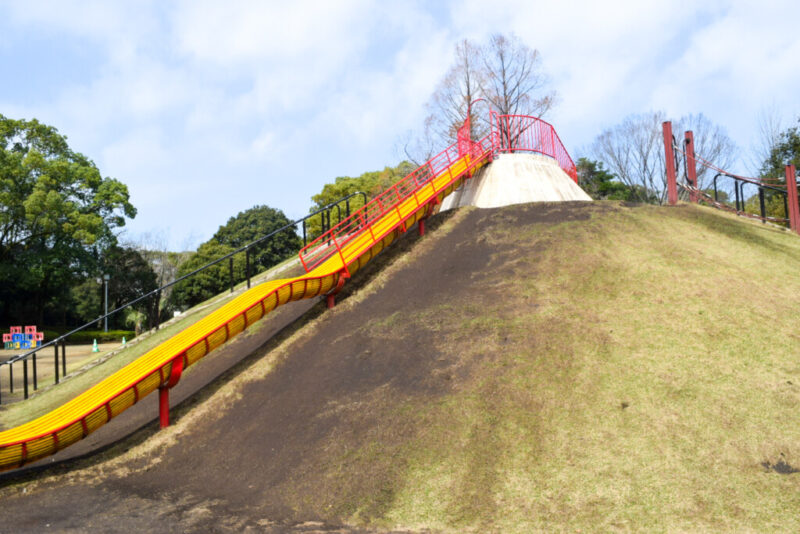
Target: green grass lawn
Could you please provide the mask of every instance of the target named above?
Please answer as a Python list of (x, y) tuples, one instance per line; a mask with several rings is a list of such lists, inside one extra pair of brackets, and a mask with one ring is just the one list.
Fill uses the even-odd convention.
[[(413, 310), (375, 318), (361, 330), (387, 343), (404, 343), (429, 331), (439, 339), (434, 349), (451, 365), (445, 370), (453, 386), (447, 395), (388, 397), (388, 390), (350, 408), (338, 407), (342, 428), (363, 426), (366, 421), (381, 421), (359, 442), (331, 439), (327, 460), (318, 461), (317, 483), (332, 490), (320, 510), (358, 525), (464, 532), (599, 531), (800, 531), (800, 474), (780, 474), (773, 465), (800, 467), (800, 300), (800, 237), (693, 205), (668, 208), (597, 203), (589, 221), (521, 224), (497, 211), (480, 239), (488, 239), (497, 250), (486, 270), (494, 275), (472, 280), (464, 292)], [(297, 491), (297, 508), (303, 507), (302, 491)]]
[[(428, 313), (444, 318), (442, 350), (479, 362), (453, 394), (432, 405), (397, 407), (399, 413), (418, 413), (414, 419), (428, 430), (397, 452), (409, 459), (395, 498), (380, 519), (386, 525), (501, 532), (645, 530), (696, 531), (717, 530), (800, 531), (800, 474), (784, 475), (764, 467), (783, 461), (800, 468), (800, 300), (800, 238), (689, 205), (674, 209), (646, 206), (595, 213), (589, 222), (500, 227), (491, 237), (500, 246), (513, 246), (521, 257), (508, 276), (471, 289), (492, 295), (455, 313), (432, 302)], [(406, 326), (411, 330), (430, 327), (424, 319)], [(497, 258), (497, 267), (508, 267), (508, 259)]]
[[(453, 532), (606, 532), (610, 531), (741, 532), (800, 532), (800, 473), (789, 472), (800, 467), (800, 299), (800, 238), (788, 232), (696, 206), (661, 207), (599, 202), (576, 208), (540, 205), (535, 210), (575, 210), (588, 218), (557, 223), (536, 219), (514, 207), (503, 210), (463, 210), (385, 268), (359, 291), (223, 387), (160, 438), (191, 435), (193, 421), (214, 421), (235, 405), (247, 385), (279, 368), (275, 354), (290, 359), (296, 344), (317, 338), (321, 323), (343, 319), (369, 302), (365, 299), (391, 289), (393, 277), (435, 251), (464, 249), (463, 262), (480, 246), (491, 250), (487, 266), (461, 276), (460, 289), (442, 298), (406, 298), (412, 303), (381, 314), (369, 309), (359, 327), (337, 336), (357, 335), (360, 345), (417, 352), (438, 362), (422, 383), (399, 387), (390, 380), (339, 398), (308, 424), (334, 417), (336, 422), (298, 467), (269, 484), (298, 516), (373, 528)], [(116, 466), (146, 453), (154, 456), (141, 470), (158, 464), (162, 450), (145, 444), (113, 459)], [(478, 230), (467, 241), (453, 242), (454, 229), (468, 220)], [(354, 357), (379, 358), (379, 354), (359, 355), (360, 346), (353, 346)], [(435, 340), (419, 348), (418, 339)]]

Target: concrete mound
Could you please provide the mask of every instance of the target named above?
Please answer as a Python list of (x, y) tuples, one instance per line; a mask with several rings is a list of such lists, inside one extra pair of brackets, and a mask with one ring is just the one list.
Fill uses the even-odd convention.
[(494, 208), (517, 204), (536, 202), (571, 201), (590, 201), (591, 199), (559, 166), (555, 159), (539, 154), (503, 154), (496, 157), (494, 161), (477, 173), (475, 177), (444, 200), (442, 206), (442, 211), (458, 207), (471, 206), (482, 208)]

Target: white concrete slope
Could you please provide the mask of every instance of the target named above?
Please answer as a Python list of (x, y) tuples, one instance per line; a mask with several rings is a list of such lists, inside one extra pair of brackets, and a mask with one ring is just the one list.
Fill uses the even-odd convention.
[(559, 166), (555, 159), (540, 154), (522, 153), (498, 155), (492, 163), (482, 169), (471, 179), (444, 200), (441, 211), (464, 206), (474, 206), (482, 208), (491, 208), (523, 203), (574, 200), (590, 201), (591, 199)]

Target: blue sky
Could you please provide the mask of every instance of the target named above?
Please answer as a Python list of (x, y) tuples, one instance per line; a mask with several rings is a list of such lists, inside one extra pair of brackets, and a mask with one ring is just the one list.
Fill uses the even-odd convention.
[(800, 40), (794, 26), (800, 18), (800, 4), (795, 1), (755, 2), (541, 1), (374, 2), (354, 0), (307, 2), (216, 2), (0, 1), (0, 114), (15, 118), (37, 118), (67, 134), (71, 147), (95, 160), (102, 173), (127, 183), (139, 215), (127, 224), (126, 237), (134, 240), (146, 232), (164, 234), (173, 249), (194, 248), (235, 213), (261, 203), (280, 208), (293, 218), (308, 212), (310, 197), (338, 175), (355, 175), (399, 162), (398, 142), (408, 131), (421, 128), (427, 100), (452, 61), (455, 42), (466, 37), (482, 43), (491, 32), (514, 33), (539, 52), (559, 104), (548, 117), (575, 158), (604, 130), (632, 113), (663, 109), (671, 119), (699, 111), (724, 128), (742, 151), (740, 172), (746, 172), (751, 147), (758, 142), (759, 114), (777, 113), (787, 127), (800, 116)]

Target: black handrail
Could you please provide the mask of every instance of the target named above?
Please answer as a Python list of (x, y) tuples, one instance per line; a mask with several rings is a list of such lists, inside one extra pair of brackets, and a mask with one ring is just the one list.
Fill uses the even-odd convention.
[[(250, 288), (250, 249), (286, 230), (302, 223), (305, 242), (306, 220), (322, 213), (324, 227), (324, 220), (326, 213), (330, 222), (330, 211), (336, 207), (341, 220), (341, 203), (346, 202), (346, 210), (349, 215), (349, 199), (362, 194), (366, 205), (367, 197), (365, 192), (357, 191), (328, 204), (299, 219), (289, 223), (274, 231), (166, 284), (120, 306), (113, 310), (42, 345), (4, 361), (0, 365), (8, 365), (10, 378), (10, 393), (13, 393), (13, 364), (22, 360), (24, 365), (23, 373), (27, 378), (27, 360), (32, 357), (34, 361), (34, 390), (38, 387), (35, 359), (37, 353), (50, 346), (55, 346), (55, 384), (59, 383), (58, 360), (58, 343), (61, 342), (62, 350), (62, 372), (66, 376), (66, 349), (65, 345), (67, 337), (111, 316), (120, 311), (144, 300), (158, 295), (159, 299), (162, 291), (169, 288), (178, 283), (228, 259), (230, 260), (231, 292), (233, 292), (233, 272), (232, 263), (234, 255), (242, 252), (246, 252), (246, 269), (247, 287)], [(28, 381), (26, 378), (24, 386), (24, 399), (28, 399)], [(155, 329), (158, 330), (160, 322), (157, 309), (156, 316)], [(3, 399), (0, 395), (0, 404)]]
[[(322, 228), (321, 235), (331, 228), (330, 212), (335, 206), (337, 209), (337, 213), (339, 221), (342, 221), (340, 204), (345, 201), (346, 207), (345, 211), (346, 213), (345, 217), (350, 217), (350, 199), (359, 195), (363, 196), (363, 204), (367, 205), (367, 196), (365, 192), (357, 191), (328, 204), (320, 208), (309, 216), (309, 217), (326, 210), (328, 216), (327, 227), (325, 217), (322, 218)], [(307, 237), (305, 219), (303, 219), (303, 236), (304, 248), (307, 244)]]
[(750, 184), (755, 185), (758, 189), (760, 217), (762, 222), (766, 222), (766, 203), (765, 190), (773, 191), (783, 196), (785, 214), (785, 218), (788, 222), (789, 217), (788, 200), (788, 195), (787, 191), (776, 186), (760, 183), (757, 181), (741, 177), (724, 172), (719, 172), (713, 177), (714, 195), (714, 201), (719, 203), (717, 181), (719, 177), (729, 178), (734, 180), (734, 205), (737, 212), (745, 212), (745, 207), (744, 184)]

